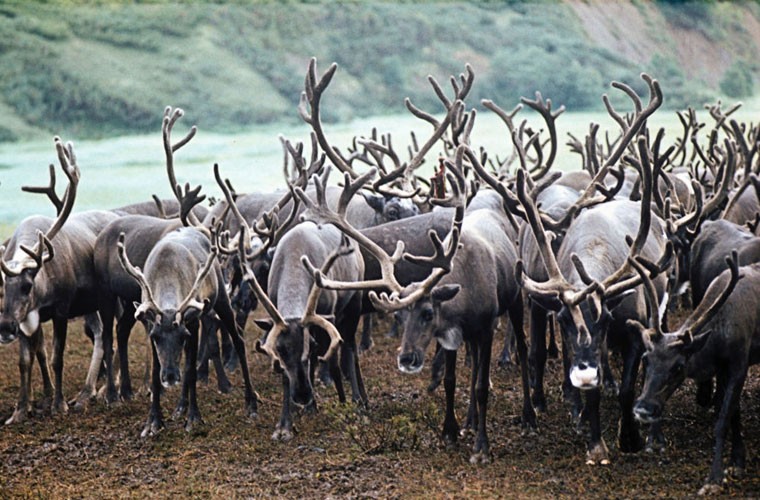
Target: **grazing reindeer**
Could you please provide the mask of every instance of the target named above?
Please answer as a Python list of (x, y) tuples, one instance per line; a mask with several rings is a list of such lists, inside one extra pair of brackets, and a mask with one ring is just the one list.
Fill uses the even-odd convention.
[[(760, 359), (760, 264), (739, 267), (737, 252), (726, 258), (729, 268), (710, 284), (701, 302), (677, 330), (664, 334), (656, 317), (649, 316), (645, 326), (639, 321), (630, 321), (640, 332), (647, 351), (643, 357), (645, 379), (643, 389), (634, 407), (635, 417), (645, 423), (657, 423), (662, 419), (665, 403), (687, 377), (705, 383), (717, 376), (720, 399), (714, 433), (715, 439), (714, 454), (709, 476), (698, 494), (719, 493), (723, 477), (722, 453), (729, 428), (732, 436), (732, 446), (729, 473), (739, 477), (745, 470), (745, 451), (741, 428), (740, 398), (749, 367)], [(644, 281), (650, 312), (659, 309), (659, 303), (646, 269), (634, 260), (633, 264)]]
[[(60, 206), (55, 203), (59, 213), (54, 220), (41, 216), (28, 217), (19, 224), (4, 250), (1, 263), (3, 274), (3, 304), (0, 316), (0, 343), (6, 344), (20, 337), (21, 346), (19, 364), (21, 378), (18, 405), (6, 424), (23, 421), (29, 409), (29, 395), (33, 354), (40, 364), (47, 397), (49, 385), (41, 324), (52, 319), (54, 329), (53, 356), (52, 364), (55, 376), (55, 387), (52, 406), (53, 412), (64, 413), (69, 409), (62, 392), (63, 359), (68, 319), (97, 312), (97, 294), (92, 259), (94, 242), (101, 229), (118, 215), (104, 211), (90, 211), (71, 215), (80, 175), (71, 143), (65, 146), (57, 136), (55, 142), (58, 159), (70, 182)], [(99, 347), (102, 328), (98, 324), (93, 332), (96, 343), (86, 383), (76, 401), (86, 401), (94, 392), (103, 352)], [(55, 197), (53, 174), (48, 194), (52, 201)]]

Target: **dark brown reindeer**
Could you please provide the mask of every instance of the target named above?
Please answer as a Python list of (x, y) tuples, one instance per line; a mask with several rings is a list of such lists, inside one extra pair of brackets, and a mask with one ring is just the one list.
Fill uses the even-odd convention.
[[(338, 227), (359, 244), (379, 262), (380, 277), (357, 282), (343, 282), (329, 278), (307, 262), (318, 284), (327, 289), (368, 289), (374, 308), (389, 311), (407, 308), (401, 349), (397, 361), (399, 369), (406, 373), (418, 373), (423, 366), (424, 352), (434, 338), (445, 349), (445, 370), (446, 414), (443, 426), (443, 437), (450, 444), (458, 439), (459, 427), (454, 412), (456, 351), (465, 341), (470, 345), (473, 359), (470, 406), (465, 427), (477, 431), (471, 459), (473, 463), (490, 461), (490, 452), (486, 429), (486, 422), (492, 338), (497, 318), (508, 310), (516, 333), (522, 363), (525, 400), (523, 415), (525, 421), (536, 420), (530, 405), (527, 380), (526, 347), (522, 330), (522, 301), (520, 291), (514, 278), (513, 266), (516, 259), (516, 250), (507, 237), (508, 220), (504, 212), (491, 209), (476, 210), (465, 216), (467, 193), (463, 162), (466, 146), (459, 145), (455, 163), (445, 161), (446, 165), (454, 174), (449, 176), (452, 194), (444, 203), (456, 207), (451, 233), (443, 240), (432, 230), (429, 235), (435, 250), (431, 257), (414, 256), (404, 252), (404, 242), (399, 240), (391, 256), (375, 242), (348, 224), (344, 213), (333, 211), (323, 205), (310, 207), (311, 216), (324, 223), (330, 223)], [(404, 260), (430, 269), (425, 278), (404, 286), (394, 275), (403, 255)], [(346, 195), (350, 197), (349, 178), (346, 174)], [(377, 290), (386, 290), (378, 296)]]
[[(56, 136), (55, 145), (59, 162), (69, 181), (63, 200), (55, 204), (54, 179), (51, 174), (51, 185), (39, 192), (46, 192), (56, 206), (59, 215), (54, 219), (42, 216), (32, 216), (25, 219), (17, 227), (4, 250), (1, 265), (3, 273), (3, 305), (0, 317), (0, 342), (8, 343), (18, 338), (20, 342), (19, 368), (21, 377), (18, 404), (13, 414), (5, 423), (22, 422), (28, 414), (32, 361), (32, 356), (36, 357), (41, 367), (47, 397), (49, 389), (49, 383), (41, 324), (52, 319), (54, 331), (52, 364), (55, 376), (52, 410), (56, 413), (65, 413), (69, 408), (62, 391), (63, 357), (69, 319), (97, 312), (97, 293), (92, 260), (95, 239), (104, 226), (118, 216), (109, 211), (91, 211), (72, 214), (80, 174), (72, 144), (65, 145)], [(94, 334), (96, 343), (85, 386), (76, 401), (87, 400), (94, 392), (103, 351), (99, 349), (101, 330), (98, 322), (88, 321), (95, 326)]]
[[(643, 389), (634, 406), (635, 417), (645, 423), (658, 423), (664, 416), (664, 404), (687, 377), (705, 383), (716, 377), (719, 384), (718, 391), (720, 395), (714, 432), (715, 438), (714, 453), (709, 475), (699, 494), (712, 494), (720, 492), (724, 476), (722, 455), (729, 429), (731, 430), (731, 449), (729, 473), (735, 477), (743, 476), (746, 460), (741, 425), (740, 397), (749, 366), (760, 361), (760, 264), (739, 267), (737, 253), (733, 251), (731, 257), (724, 258), (730, 268), (719, 275), (710, 285), (700, 303), (678, 329), (669, 333), (663, 332), (656, 318), (650, 316), (645, 323), (631, 320), (631, 325), (640, 331), (646, 350), (643, 359), (645, 379)], [(646, 284), (646, 295), (650, 311), (656, 311), (660, 306), (646, 269), (636, 261), (632, 263)]]

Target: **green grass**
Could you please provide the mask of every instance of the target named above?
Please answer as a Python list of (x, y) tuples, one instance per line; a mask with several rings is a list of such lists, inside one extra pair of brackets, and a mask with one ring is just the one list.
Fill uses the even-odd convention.
[[(283, 153), (278, 135), (293, 141), (306, 141), (306, 155), (310, 146), (306, 125), (283, 124), (258, 127), (236, 134), (207, 133), (201, 128), (195, 138), (175, 155), (175, 169), (179, 183), (203, 186), (203, 193), (220, 199), (222, 195), (213, 178), (213, 164), (218, 162), (223, 177), (229, 178), (237, 192), (268, 191), (285, 186), (282, 176)], [(150, 199), (151, 194), (171, 198), (166, 172), (160, 130), (150, 134), (89, 141), (76, 141), (75, 147), (82, 176), (74, 210), (107, 209)], [(34, 214), (53, 214), (52, 206), (44, 196), (25, 193), (20, 190), (22, 185), (45, 185), (48, 181), (47, 164), (57, 163), (52, 138), (48, 140), (0, 145), (0, 170), (3, 207), (0, 213), (0, 237), (7, 237), (22, 218)], [(374, 126), (380, 133), (391, 132), (395, 149), (404, 157), (412, 129), (423, 140), (430, 132), (430, 126), (409, 115), (367, 117), (342, 124), (325, 125), (325, 132), (330, 142), (341, 148), (348, 146), (355, 135), (369, 136)], [(611, 137), (616, 137), (617, 130), (607, 113), (587, 112), (566, 112), (557, 119), (559, 151), (555, 167), (561, 170), (580, 169), (580, 157), (571, 152), (566, 144), (569, 132), (582, 140), (591, 122), (601, 124), (600, 139), (606, 129), (611, 131)], [(491, 157), (506, 158), (512, 150), (505, 127), (492, 112), (482, 112), (477, 117), (472, 137), (473, 147), (484, 147)], [(681, 133), (681, 126), (674, 112), (659, 110), (649, 121), (651, 131), (663, 126), (666, 130), (665, 144), (671, 144)], [(760, 107), (760, 100), (754, 98), (735, 115), (739, 121), (752, 121)], [(525, 108), (517, 117), (528, 119), (535, 129), (546, 128), (536, 114)], [(178, 122), (175, 141), (195, 122), (191, 112)], [(698, 110), (700, 119), (711, 126), (713, 122), (704, 110)], [(428, 176), (434, 162), (428, 161), (422, 172)], [(63, 188), (63, 175), (58, 175), (59, 193)], [(437, 158), (438, 150), (429, 152), (428, 158)], [(339, 175), (332, 175), (332, 181), (337, 182)]]

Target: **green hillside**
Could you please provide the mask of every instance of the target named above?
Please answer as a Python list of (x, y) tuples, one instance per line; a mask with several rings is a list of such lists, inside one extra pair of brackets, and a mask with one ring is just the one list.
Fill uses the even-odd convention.
[[(484, 96), (508, 106), (537, 90), (573, 111), (601, 106), (599, 97), (614, 78), (640, 86), (639, 72), (648, 71), (664, 83), (668, 108), (700, 105), (724, 95), (735, 99), (751, 95), (760, 35), (759, 7), (753, 3), (673, 2), (484, 2), (475, 4), (443, 2), (406, 3), (378, 2), (268, 2), (225, 4), (188, 3), (36, 2), (17, 1), (0, 3), (0, 141), (22, 140), (60, 134), (81, 139), (153, 131), (165, 104), (191, 109), (201, 129), (228, 133), (255, 124), (298, 120), (296, 108), (308, 59), (315, 55), (324, 69), (333, 60), (341, 66), (340, 78), (336, 78), (325, 97), (324, 118), (333, 121), (402, 111), (404, 96), (423, 108), (438, 109), (426, 78), (429, 73), (442, 80), (471, 62), (477, 76), (470, 106)], [(718, 55), (704, 54), (703, 45)]]

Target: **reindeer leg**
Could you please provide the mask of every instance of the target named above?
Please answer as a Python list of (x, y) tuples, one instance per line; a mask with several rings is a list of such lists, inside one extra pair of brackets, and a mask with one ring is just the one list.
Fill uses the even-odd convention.
[(486, 333), (485, 338), (480, 340), (479, 345), (473, 348), (474, 353), (476, 349), (479, 351), (477, 363), (478, 367), (477, 374), (477, 382), (474, 395), (477, 401), (478, 414), (477, 430), (477, 434), (473, 450), (473, 454), (470, 458), (470, 463), (474, 464), (481, 463), (488, 463), (490, 460), (490, 450), (486, 427), (487, 409), (490, 385), (490, 362), (493, 337), (493, 325), (490, 330)]
[(77, 397), (70, 403), (78, 410), (82, 410), (87, 407), (91, 398), (97, 397), (97, 382), (100, 370), (105, 359), (107, 379), (106, 386), (106, 402), (111, 404), (116, 398), (116, 389), (113, 380), (113, 375), (112, 352), (108, 353), (107, 344), (112, 343), (111, 336), (104, 335), (104, 328), (99, 315), (97, 313), (88, 315), (85, 320), (85, 329), (89, 331), (88, 336), (92, 338), (93, 344), (93, 350), (89, 367), (84, 386)]
[(373, 325), (373, 320), (375, 316), (375, 313), (372, 313), (363, 315), (363, 321), (361, 337), (359, 348), (360, 352), (368, 351), (373, 345), (373, 341), (371, 337), (371, 332)]
[(585, 397), (585, 403), (583, 411), (583, 418), (588, 421), (590, 428), (590, 436), (586, 458), (587, 465), (607, 465), (610, 463), (609, 456), (609, 452), (602, 436), (600, 417), (600, 405), (601, 393), (600, 389), (593, 389), (584, 391)]
[(547, 320), (547, 311), (536, 304), (530, 304), (530, 329), (531, 341), (529, 359), (529, 366), (532, 370), (533, 374), (532, 381), (533, 390), (532, 403), (536, 411), (541, 412), (546, 412), (546, 398), (544, 392), (544, 373), (546, 361), (546, 344), (545, 344)]
[(22, 333), (19, 337), (19, 359), (18, 363), (20, 378), (19, 394), (15, 410), (11, 416), (5, 421), (5, 425), (20, 423), (26, 420), (31, 410), (30, 400), (32, 357), (32, 351), (31, 340)]
[[(129, 307), (124, 306), (124, 311), (117, 322), (116, 330), (117, 334), (117, 346), (119, 365), (119, 395), (122, 400), (127, 401), (133, 399), (133, 391), (129, 369), (128, 344), (132, 329), (137, 320), (134, 317), (134, 308), (131, 304)], [(150, 353), (146, 360), (146, 371), (150, 365)], [(144, 379), (147, 380), (147, 370)]]
[[(204, 314), (201, 320), (202, 329), (201, 329), (198, 358), (199, 358), (197, 370), (198, 380), (204, 383), (208, 383), (209, 367), (209, 361), (212, 356), (219, 355), (219, 350), (218, 343), (214, 337), (214, 342), (215, 346), (210, 345), (212, 336), (215, 337), (215, 332), (210, 331), (211, 327), (209, 316)], [(214, 346), (216, 352), (212, 353)], [(215, 367), (216, 369), (216, 362), (214, 362)]]
[(557, 346), (556, 335), (556, 318), (553, 312), (548, 319), (549, 335), (549, 343), (547, 351), (548, 358), (557, 359), (559, 356), (559, 350)]
[(431, 364), (431, 381), (426, 390), (431, 394), (439, 386), (443, 378), (445, 359), (444, 351), (440, 344), (436, 342), (435, 352)]
[(640, 451), (644, 445), (639, 432), (639, 425), (633, 414), (633, 406), (635, 398), (635, 388), (643, 347), (634, 341), (628, 341), (628, 346), (623, 353), (623, 373), (618, 397), (621, 411), (618, 435), (621, 452), (630, 453)]
[(160, 365), (156, 349), (152, 341), (149, 341), (152, 354), (151, 400), (151, 404), (148, 417), (146, 424), (141, 433), (141, 437), (154, 436), (158, 434), (164, 427), (160, 401), (161, 396)]
[(245, 406), (247, 415), (251, 418), (257, 418), (257, 396), (252, 387), (247, 361), (244, 341), (238, 330), (234, 318), (234, 313), (230, 306), (228, 298), (225, 293), (218, 298), (214, 310), (217, 314), (221, 322), (222, 329), (226, 329), (232, 340), (239, 360), (244, 381), (245, 391)]
[(514, 328), (511, 322), (507, 322), (505, 330), (505, 338), (503, 347), (497, 362), (498, 366), (503, 368), (512, 366), (514, 361), (512, 361), (515, 344), (515, 339)]
[(723, 398), (714, 431), (715, 439), (714, 454), (709, 476), (705, 484), (699, 491), (699, 495), (719, 493), (723, 479), (722, 454), (729, 425), (738, 411), (741, 393), (745, 380), (747, 367), (732, 367), (732, 373), (726, 377), (726, 382), (722, 389)]
[(509, 318), (513, 330), (516, 343), (518, 358), (520, 365), (523, 393), (523, 400), (522, 427), (530, 432), (537, 430), (536, 413), (531, 402), (530, 391), (530, 379), (528, 363), (527, 347), (523, 325), (524, 310), (523, 307), (523, 301), (520, 299), (513, 304), (509, 309)]
[(368, 400), (363, 381), (359, 364), (356, 342), (356, 332), (360, 319), (358, 312), (361, 306), (361, 296), (355, 294), (356, 299), (350, 302), (344, 315), (336, 326), (342, 337), (345, 350), (341, 350), (341, 355), (346, 354), (345, 364), (352, 391), (352, 400), (366, 409), (368, 406)]
[[(332, 380), (336, 381), (335, 382), (335, 387), (340, 403), (345, 403), (346, 401), (345, 390), (344, 390), (341, 372), (338, 360), (336, 356), (332, 356), (327, 362)], [(311, 368), (313, 372), (313, 362)], [(313, 385), (313, 379), (312, 382)]]
[(41, 328), (39, 328), (30, 339), (31, 346), (32, 350), (35, 354), (40, 370), (43, 386), (43, 399), (39, 407), (45, 412), (51, 408), (54, 390), (50, 374), (48, 363), (47, 354), (44, 341), (44, 336)]
[(63, 396), (63, 389), (62, 391), (63, 381), (64, 353), (67, 334), (67, 318), (57, 316), (53, 318), (54, 333), (53, 346), (54, 350), (53, 354), (52, 367), (54, 372), (55, 378), (54, 399), (52, 409), (53, 413), (67, 414), (68, 410), (68, 406)]
[(459, 428), (454, 411), (454, 403), (456, 384), (456, 364), (457, 350), (444, 350), (445, 362), (444, 385), (446, 400), (446, 407), (443, 428), (443, 438), (448, 446), (452, 446), (456, 443), (459, 432)]
[(290, 408), (290, 383), (287, 376), (283, 371), (282, 376), (282, 384), (283, 394), (282, 407), (280, 419), (271, 438), (272, 440), (287, 441), (291, 440), (293, 436), (292, 427), (292, 420)]
[(473, 341), (468, 341), (466, 344), (469, 348), (471, 362), (470, 397), (466, 419), (461, 431), (459, 435), (463, 435), (469, 431), (477, 431), (478, 413), (478, 407), (476, 393), (476, 387), (478, 379), (478, 372), (481, 359), (481, 354), (479, 350), (480, 345)]
[(741, 402), (739, 398), (736, 404), (736, 408), (731, 418), (731, 433), (732, 439), (731, 460), (730, 465), (727, 471), (730, 477), (737, 479), (744, 477), (746, 462), (746, 452), (743, 440), (741, 420)]
[(204, 424), (197, 404), (197, 394), (196, 389), (197, 373), (198, 342), (200, 325), (198, 321), (193, 321), (194, 324), (187, 326), (191, 333), (191, 337), (185, 345), (185, 354), (186, 358), (185, 363), (186, 367), (185, 374), (185, 381), (187, 385), (189, 394), (189, 404), (187, 418), (185, 425), (185, 431), (190, 432), (199, 424)]

